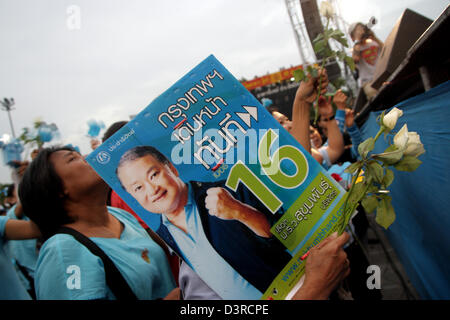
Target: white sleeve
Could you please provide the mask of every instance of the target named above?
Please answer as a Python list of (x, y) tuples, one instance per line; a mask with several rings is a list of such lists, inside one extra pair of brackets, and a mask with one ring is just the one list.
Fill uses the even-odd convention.
[(327, 146), (323, 146), (318, 149), (318, 150), (322, 156), (323, 160), (323, 163), (325, 166), (327, 170), (330, 166), (331, 168), (332, 163), (331, 163), (329, 155), (328, 156)]
[(179, 281), (180, 289), (182, 293), (184, 300), (222, 300), (222, 298), (207, 285), (188, 265), (186, 262), (182, 262), (180, 266), (179, 273)]

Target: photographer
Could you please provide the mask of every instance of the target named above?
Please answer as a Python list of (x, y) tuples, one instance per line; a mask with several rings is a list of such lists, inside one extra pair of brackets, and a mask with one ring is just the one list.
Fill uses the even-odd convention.
[[(377, 38), (369, 26), (359, 22), (352, 24), (349, 28), (349, 33), (352, 39), (355, 43), (352, 52), (352, 56), (358, 69), (359, 75), (358, 83), (360, 87), (362, 87), (368, 99), (369, 99), (376, 95), (377, 91), (370, 86), (375, 70), (376, 64), (382, 48), (383, 46), (383, 42)], [(376, 22), (373, 17), (372, 20), (369, 24), (372, 25)]]

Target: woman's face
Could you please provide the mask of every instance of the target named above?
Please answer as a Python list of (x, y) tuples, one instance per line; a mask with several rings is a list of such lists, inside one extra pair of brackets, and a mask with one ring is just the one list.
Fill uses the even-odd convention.
[(92, 187), (104, 182), (85, 160), (84, 157), (75, 151), (67, 150), (60, 150), (52, 153), (49, 159), (56, 173), (63, 183), (63, 194), (72, 199), (79, 199), (79, 197), (90, 192)]
[(282, 128), (286, 129), (289, 133), (292, 128), (292, 122), (283, 114), (279, 112), (276, 111), (272, 113), (273, 117), (284, 127)]
[(352, 34), (352, 40), (355, 42), (357, 42), (361, 40), (363, 35), (364, 35), (365, 29), (361, 24), (358, 24), (355, 28), (355, 29)]
[(316, 149), (321, 147), (323, 143), (322, 139), (318, 131), (318, 130), (311, 126), (310, 127), (310, 137), (313, 147), (317, 148)]

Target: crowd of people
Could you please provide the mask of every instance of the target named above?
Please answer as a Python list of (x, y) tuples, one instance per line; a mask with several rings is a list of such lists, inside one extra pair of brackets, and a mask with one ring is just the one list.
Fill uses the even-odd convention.
[[(66, 146), (45, 148), (34, 154), (31, 162), (23, 161), (15, 171), (19, 184), (12, 185), (8, 202), (10, 206), (6, 215), (0, 217), (0, 276), (0, 299), (224, 299), (204, 282), (180, 255), (168, 248), (165, 243), (101, 178), (74, 148)], [(292, 120), (288, 119), (274, 105), (268, 108), (273, 117), (345, 188), (349, 188), (350, 177), (344, 173), (345, 168), (358, 157), (357, 148), (362, 139), (358, 128), (354, 122), (354, 114), (347, 104), (347, 96), (340, 89), (329, 96), (327, 70), (321, 69), (316, 77), (310, 76), (298, 86), (292, 110)], [(342, 299), (346, 297), (357, 299), (380, 299), (380, 293), (366, 288), (366, 270), (368, 262), (360, 246), (350, 233), (363, 237), (368, 224), (361, 208), (348, 227), (352, 230), (341, 235), (333, 234), (311, 249), (306, 261), (304, 282), (291, 299)], [(150, 150), (137, 150), (144, 155), (130, 155), (129, 159), (154, 162), (161, 170), (162, 179), (166, 179), (174, 190), (180, 190), (179, 196), (162, 208), (165, 215), (177, 210), (185, 214), (177, 226), (180, 231), (179, 240), (186, 236), (187, 232), (183, 227), (186, 223), (187, 187), (177, 176), (176, 170), (170, 162)], [(362, 65), (367, 59), (361, 54), (369, 45), (364, 38), (364, 25), (356, 24), (350, 32), (355, 42), (354, 57), (363, 76), (368, 70)], [(103, 137), (103, 142), (128, 122), (122, 121), (111, 125)], [(131, 173), (124, 167), (118, 168), (121, 181), (126, 187)], [(318, 125), (311, 122), (310, 110), (317, 99)], [(255, 232), (262, 237), (269, 237), (260, 224)], [(94, 141), (91, 148), (96, 148), (99, 143)], [(375, 62), (370, 56), (370, 65)], [(277, 258), (276, 263), (285, 261)], [(261, 268), (262, 275), (267, 268)]]

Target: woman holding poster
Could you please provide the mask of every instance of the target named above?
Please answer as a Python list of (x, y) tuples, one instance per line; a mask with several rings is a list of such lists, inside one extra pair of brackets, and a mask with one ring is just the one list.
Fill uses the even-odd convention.
[[(109, 187), (92, 168), (80, 154), (71, 148), (52, 148), (43, 150), (27, 169), (19, 189), (19, 195), (26, 213), (38, 226), (46, 240), (41, 250), (36, 269), (36, 283), (37, 297), (41, 299), (116, 299), (121, 297), (121, 292), (112, 292), (113, 282), (105, 283), (106, 267), (95, 253), (89, 250), (69, 234), (60, 234), (61, 227), (69, 228), (87, 238), (103, 251), (117, 269), (133, 295), (139, 299), (151, 299), (178, 296), (166, 257), (162, 249), (154, 243), (137, 221), (127, 213), (106, 206)], [(235, 193), (224, 189), (222, 182), (194, 182), (185, 183), (177, 177), (177, 171), (156, 154), (125, 163), (142, 166), (135, 173), (145, 168), (145, 180), (154, 181), (147, 193), (140, 183), (143, 178), (131, 172), (123, 173), (126, 166), (120, 167), (114, 158), (114, 165), (102, 167), (117, 170), (123, 184), (140, 202), (154, 211), (167, 214), (167, 221), (162, 221), (160, 233), (170, 235), (191, 266), (215, 277), (225, 279), (215, 288), (223, 299), (248, 299), (261, 298), (259, 287), (267, 284), (268, 274), (279, 270), (281, 262), (289, 258), (289, 254), (268, 233), (277, 210), (271, 210), (271, 215), (264, 214), (257, 201), (252, 201), (253, 194), (234, 188)], [(342, 247), (348, 240), (348, 233), (338, 236), (334, 233), (309, 251), (309, 255), (304, 265), (305, 277), (301, 289), (293, 289), (293, 299), (326, 299), (332, 291), (350, 272), (348, 261)], [(113, 160), (102, 145), (91, 154), (103, 166)], [(120, 148), (120, 155), (132, 147), (123, 148), (125, 140), (114, 145), (110, 152)], [(250, 269), (245, 264), (247, 255), (262, 262), (258, 265), (250, 260)], [(128, 135), (127, 143), (136, 143), (137, 137), (133, 132), (133, 136)], [(200, 261), (192, 258), (204, 253), (209, 260)], [(130, 132), (128, 127), (116, 133), (122, 137), (124, 132)], [(232, 250), (242, 258), (232, 259)], [(132, 120), (130, 124), (133, 131), (137, 121)], [(249, 294), (245, 297), (237, 293), (241, 290)], [(315, 84), (317, 79), (313, 79), (305, 85)], [(131, 198), (124, 190), (121, 194)]]

